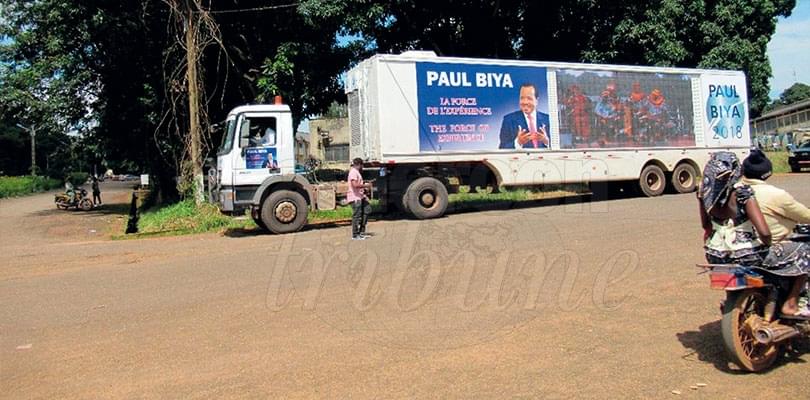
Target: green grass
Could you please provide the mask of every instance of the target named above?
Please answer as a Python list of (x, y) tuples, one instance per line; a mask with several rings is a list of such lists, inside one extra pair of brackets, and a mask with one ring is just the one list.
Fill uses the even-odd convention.
[(351, 206), (339, 206), (333, 210), (317, 210), (309, 213), (308, 220), (310, 223), (315, 222), (323, 222), (338, 221), (342, 220), (351, 219), (352, 215), (352, 210)]
[(0, 176), (0, 198), (4, 198), (27, 195), (34, 193), (45, 191), (61, 187), (63, 182), (55, 179), (39, 176), (22, 176), (16, 177)]
[(509, 190), (505, 190), (499, 193), (490, 193), (470, 192), (468, 188), (464, 186), (460, 187), (459, 193), (450, 194), (450, 204), (459, 207), (484, 203), (518, 202), (525, 201), (530, 201), (574, 195), (580, 193), (585, 193), (589, 191), (587, 185), (550, 185), (540, 190), (521, 189)]
[(220, 213), (215, 205), (206, 203), (198, 206), (191, 200), (185, 200), (175, 204), (153, 208), (141, 213), (138, 225), (139, 231), (138, 235), (175, 234), (185, 234), (218, 231), (231, 228), (245, 228), (256, 227), (251, 219), (237, 219)]
[(790, 167), (787, 161), (788, 157), (788, 152), (784, 151), (777, 151), (773, 152), (767, 152), (765, 153), (768, 158), (772, 163), (773, 169), (773, 173), (786, 173), (790, 172)]

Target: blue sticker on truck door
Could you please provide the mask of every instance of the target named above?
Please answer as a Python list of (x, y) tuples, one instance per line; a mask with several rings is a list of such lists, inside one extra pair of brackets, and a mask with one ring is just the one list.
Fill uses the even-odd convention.
[(248, 147), (245, 154), (246, 169), (278, 169), (278, 165), (276, 148), (272, 147)]
[(551, 137), (556, 133), (551, 132), (548, 113), (548, 97), (546, 68), (466, 64), (421, 62), (416, 64), (419, 117), (420, 152), (473, 151), (507, 149), (548, 149)]

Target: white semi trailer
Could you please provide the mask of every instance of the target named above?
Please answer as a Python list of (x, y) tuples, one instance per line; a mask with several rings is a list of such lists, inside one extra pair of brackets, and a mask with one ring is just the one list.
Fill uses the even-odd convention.
[[(735, 71), (437, 57), (431, 52), (410, 52), (399, 55), (377, 55), (361, 62), (347, 74), (345, 89), (348, 99), (350, 130), (350, 158), (363, 158), (368, 170), (376, 173), (375, 189), (381, 201), (421, 219), (441, 217), (447, 208), (449, 194), (460, 185), (475, 187), (530, 187), (566, 183), (632, 182), (647, 196), (660, 196), (668, 186), (679, 194), (696, 190), (698, 172), (713, 151), (726, 150), (745, 158), (750, 146), (745, 74)], [(293, 129), (289, 106), (276, 104), (239, 106), (229, 113), (224, 136), (217, 158), (215, 189), (221, 210), (228, 213), (248, 208), (257, 224), (275, 233), (294, 232), (306, 224), (308, 209), (333, 209), (346, 187), (338, 184), (313, 184), (305, 176), (295, 173)]]

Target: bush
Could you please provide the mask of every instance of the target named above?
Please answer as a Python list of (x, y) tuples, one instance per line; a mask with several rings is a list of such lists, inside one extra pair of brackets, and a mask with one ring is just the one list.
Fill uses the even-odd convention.
[(85, 172), (72, 172), (67, 175), (66, 179), (75, 187), (77, 187), (85, 184), (89, 178), (89, 174)]
[(30, 176), (10, 177), (0, 176), (0, 198), (4, 198), (16, 196), (21, 196), (53, 189), (58, 188), (62, 186), (62, 182), (58, 180), (50, 178), (38, 176)]

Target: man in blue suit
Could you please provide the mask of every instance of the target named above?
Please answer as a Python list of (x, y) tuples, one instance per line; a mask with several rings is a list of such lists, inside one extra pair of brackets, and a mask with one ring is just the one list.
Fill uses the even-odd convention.
[(549, 118), (548, 114), (537, 111), (537, 90), (534, 84), (524, 83), (520, 88), (519, 110), (504, 116), (500, 132), (500, 149), (519, 149), (548, 148), (550, 139), (549, 128)]

